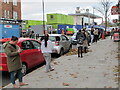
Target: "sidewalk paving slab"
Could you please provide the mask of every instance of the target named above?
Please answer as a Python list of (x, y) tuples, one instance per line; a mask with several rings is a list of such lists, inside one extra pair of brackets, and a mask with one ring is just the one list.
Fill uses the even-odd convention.
[[(114, 74), (117, 72), (113, 72), (114, 67), (118, 65), (117, 53), (118, 51), (118, 43), (114, 42), (110, 38), (106, 38), (108, 39), (98, 41), (98, 43), (95, 43), (90, 46), (90, 50), (92, 50), (92, 52), (87, 52), (89, 53), (84, 54), (83, 58), (78, 58), (77, 55), (73, 55), (67, 56), (66, 55), (59, 57), (61, 58), (54, 59), (56, 60), (52, 62), (52, 65), (55, 69), (56, 70), (48, 73), (45, 73), (45, 66), (41, 67), (25, 76), (24, 77), (24, 82), (29, 83), (29, 85), (27, 86), (23, 86), (20, 88), (118, 88), (118, 81), (115, 81), (116, 78)], [(12, 84), (10, 84), (4, 87), (5, 88), (12, 88)]]

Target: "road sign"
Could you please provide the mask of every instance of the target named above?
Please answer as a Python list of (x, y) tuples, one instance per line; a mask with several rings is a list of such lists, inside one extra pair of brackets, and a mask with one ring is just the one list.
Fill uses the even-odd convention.
[(113, 23), (117, 23), (117, 19), (113, 19)]
[(112, 6), (111, 13), (113, 15), (118, 15), (118, 6)]

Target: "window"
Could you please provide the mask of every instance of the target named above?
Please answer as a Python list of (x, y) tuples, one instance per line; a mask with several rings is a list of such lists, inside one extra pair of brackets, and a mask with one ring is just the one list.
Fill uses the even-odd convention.
[(8, 0), (4, 0), (4, 3), (8, 2), (6, 1)]
[(31, 41), (34, 47), (34, 49), (40, 49), (41, 47), (40, 43), (39, 43), (36, 41)]
[(4, 10), (4, 18), (8, 17), (6, 15), (6, 10)]
[(30, 41), (23, 41), (21, 45), (23, 50), (33, 49), (33, 46)]
[(62, 36), (62, 40), (65, 41), (63, 40), (67, 40), (69, 39), (65, 36)]
[(1, 53), (5, 52), (3, 47), (3, 43), (0, 42), (0, 53)]
[(56, 40), (55, 38), (57, 38), (53, 36), (49, 36), (49, 40), (53, 41), (57, 41)]
[(13, 5), (17, 6), (17, 0), (13, 0)]
[(6, 17), (10, 18), (10, 11), (6, 12), (9, 14), (7, 14), (8, 16)]
[(53, 15), (50, 15), (50, 19), (53, 19), (54, 18)]
[(9, 0), (7, 0), (7, 4), (9, 4)]
[(14, 19), (18, 19), (18, 15), (16, 11), (13, 11), (13, 17)]

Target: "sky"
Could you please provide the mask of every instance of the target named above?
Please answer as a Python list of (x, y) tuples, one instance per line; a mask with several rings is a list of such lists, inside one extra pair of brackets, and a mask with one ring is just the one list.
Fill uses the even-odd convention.
[[(93, 7), (98, 7), (100, 5), (100, 1), (102, 0), (44, 0), (45, 6), (45, 18), (46, 16), (46, 14), (53, 13), (57, 13), (66, 14), (66, 15), (68, 14), (75, 13), (76, 7), (80, 7), (81, 13), (83, 12), (84, 14), (85, 10), (85, 9), (89, 9), (91, 14), (92, 13), (93, 13)], [(43, 15), (42, 17), (43, 13), (42, 4), (42, 0), (21, 0), (22, 2), (21, 7), (22, 5), (22, 19), (25, 20), (43, 20)], [(115, 19), (119, 17), (116, 15), (110, 15), (110, 17), (108, 18), (112, 19), (110, 20)], [(117, 4), (117, 0), (111, 0), (112, 4), (112, 6)], [(101, 12), (100, 14), (96, 9), (94, 12), (97, 15), (102, 16)], [(46, 18), (44, 19), (46, 20)]]

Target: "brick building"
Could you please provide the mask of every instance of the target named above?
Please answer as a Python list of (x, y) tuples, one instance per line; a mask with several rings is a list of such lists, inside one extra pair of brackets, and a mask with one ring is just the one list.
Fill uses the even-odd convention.
[(21, 20), (21, 0), (0, 0), (0, 18), (10, 19), (14, 19)]

